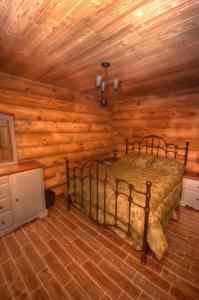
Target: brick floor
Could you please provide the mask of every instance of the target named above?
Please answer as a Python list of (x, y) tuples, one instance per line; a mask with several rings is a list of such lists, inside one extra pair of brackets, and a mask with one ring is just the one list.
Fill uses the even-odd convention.
[(28, 224), (0, 239), (0, 300), (15, 299), (52, 300), (79, 299), (162, 299), (199, 299), (199, 242), (198, 231), (199, 225), (198, 212), (192, 209), (180, 207), (178, 211), (179, 219), (170, 221), (166, 231), (169, 243), (169, 250), (163, 260), (159, 262), (149, 252), (147, 267), (140, 264), (140, 252), (135, 250), (107, 229), (98, 227), (80, 213), (73, 208), (70, 213), (66, 212), (63, 200), (58, 199), (55, 207), (50, 209), (48, 217), (40, 220), (36, 220)]

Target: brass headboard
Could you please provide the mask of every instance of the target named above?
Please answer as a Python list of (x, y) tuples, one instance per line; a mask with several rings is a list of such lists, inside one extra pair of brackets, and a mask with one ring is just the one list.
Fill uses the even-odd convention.
[(176, 160), (179, 159), (183, 160), (184, 165), (186, 166), (187, 162), (189, 145), (189, 141), (185, 143), (185, 147), (181, 147), (177, 145), (169, 143), (166, 142), (165, 139), (159, 136), (154, 135), (150, 135), (142, 138), (138, 140), (130, 141), (127, 137), (126, 142), (126, 155), (130, 152), (137, 153), (140, 155), (141, 153), (145, 153), (145, 154), (159, 157), (170, 157)]

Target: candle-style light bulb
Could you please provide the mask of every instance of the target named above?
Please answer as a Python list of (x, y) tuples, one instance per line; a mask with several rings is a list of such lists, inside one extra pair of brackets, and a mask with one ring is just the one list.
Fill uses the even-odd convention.
[(113, 88), (116, 92), (117, 91), (119, 86), (119, 82), (118, 79), (114, 78), (116, 79), (113, 79)]
[(101, 75), (97, 75), (96, 78), (96, 87), (99, 88), (101, 83), (102, 77)]
[(101, 91), (104, 92), (105, 90), (105, 82), (103, 80), (101, 83)]

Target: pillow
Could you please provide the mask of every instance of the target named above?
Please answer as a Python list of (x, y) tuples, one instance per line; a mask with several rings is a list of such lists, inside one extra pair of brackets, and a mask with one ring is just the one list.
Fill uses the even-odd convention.
[(127, 160), (129, 163), (133, 163), (139, 158), (139, 154), (137, 153), (129, 153), (131, 154), (127, 154), (126, 158), (127, 156)]
[(169, 170), (173, 172), (173, 171), (177, 171), (181, 173), (183, 173), (185, 170), (185, 166), (183, 164), (176, 160), (169, 158), (155, 157), (154, 162), (153, 160), (151, 168), (164, 169)]
[(135, 158), (133, 165), (137, 167), (144, 168), (150, 168), (153, 162), (154, 158), (153, 156), (146, 156), (148, 155), (144, 156), (143, 155), (139, 156), (136, 160)]
[(139, 157), (139, 154), (137, 153), (131, 153), (124, 156), (125, 157), (120, 158), (120, 161), (124, 161), (130, 163), (135, 162), (133, 161)]
[(133, 166), (138, 167), (144, 168), (148, 168), (152, 166), (151, 165), (155, 157), (142, 154), (139, 155), (138, 153), (132, 153), (128, 154), (120, 160), (127, 162)]

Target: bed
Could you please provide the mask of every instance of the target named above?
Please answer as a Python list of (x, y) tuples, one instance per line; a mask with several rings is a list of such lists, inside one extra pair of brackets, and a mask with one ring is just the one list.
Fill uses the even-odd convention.
[(66, 195), (69, 211), (72, 204), (94, 220), (96, 224), (105, 226), (113, 231), (128, 243), (138, 250), (142, 250), (141, 255), (141, 263), (146, 264), (147, 251), (149, 247), (159, 261), (167, 251), (168, 245), (163, 229), (171, 218), (176, 218), (175, 208), (179, 205), (182, 187), (182, 177), (186, 167), (189, 143), (187, 141), (185, 147), (167, 143), (162, 137), (151, 135), (138, 140), (130, 141), (126, 138), (125, 152), (125, 156), (110, 165), (100, 160), (90, 160), (86, 162), (81, 166), (75, 166), (71, 169), (68, 160), (66, 163), (67, 184)]

